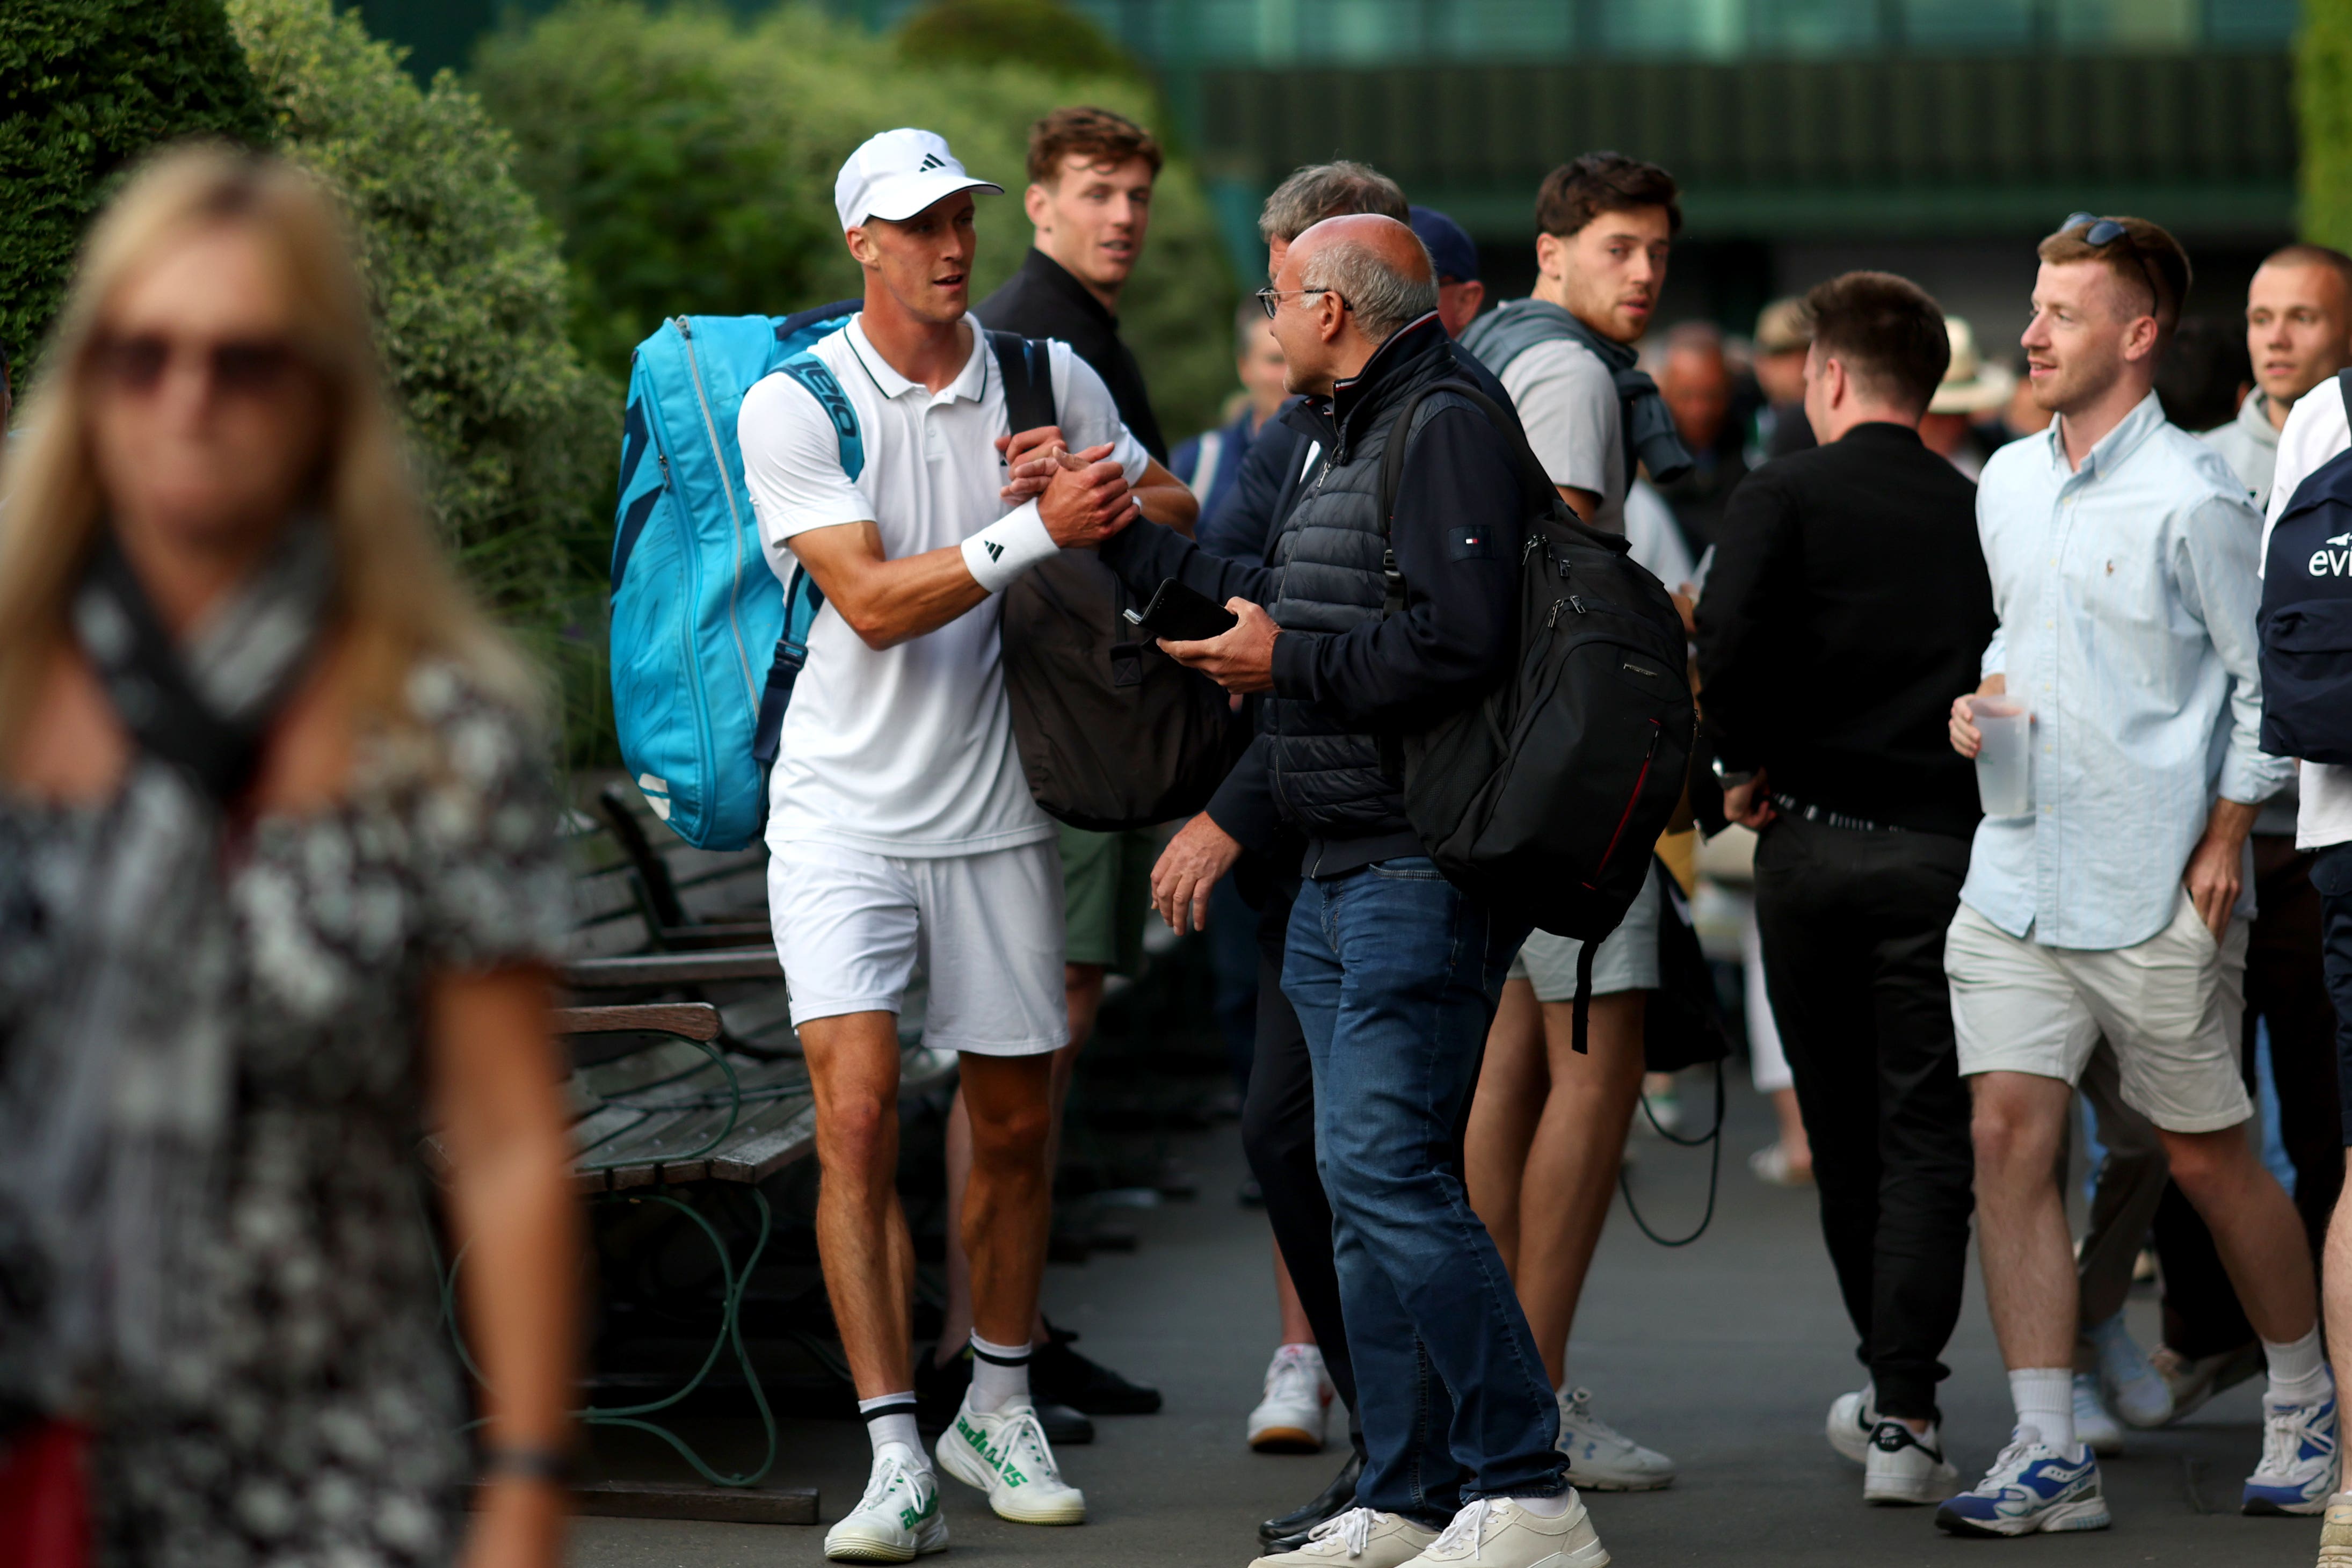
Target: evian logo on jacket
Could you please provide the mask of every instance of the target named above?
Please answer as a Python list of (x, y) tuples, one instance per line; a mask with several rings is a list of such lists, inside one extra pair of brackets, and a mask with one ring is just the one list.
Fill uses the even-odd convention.
[(2326, 538), (2325, 548), (2313, 552), (2308, 563), (2308, 574), (2313, 576), (2344, 576), (2352, 572), (2352, 531)]

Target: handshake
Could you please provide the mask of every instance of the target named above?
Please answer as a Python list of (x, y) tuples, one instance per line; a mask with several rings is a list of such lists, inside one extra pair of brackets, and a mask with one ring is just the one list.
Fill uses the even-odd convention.
[(1118, 533), (1141, 514), (1121, 465), (1108, 458), (1114, 447), (1107, 444), (1071, 453), (1058, 426), (1047, 426), (997, 438), (996, 445), (1007, 464), (1008, 480), (1000, 492), (1006, 505), (1016, 506), (1035, 498), (1042, 521), (1056, 544), (1064, 548), (1096, 546)]

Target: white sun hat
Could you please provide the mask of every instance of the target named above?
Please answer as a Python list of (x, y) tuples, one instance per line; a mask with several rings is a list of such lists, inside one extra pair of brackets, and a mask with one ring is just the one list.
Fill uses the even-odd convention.
[(909, 218), (949, 195), (969, 189), (1003, 194), (1002, 185), (971, 176), (938, 134), (919, 129), (902, 128), (877, 133), (860, 145), (843, 164), (835, 183), (836, 209), (845, 230), (861, 226), (869, 216), (895, 221)]
[(1980, 353), (1969, 321), (1957, 316), (1947, 316), (1946, 322), (1951, 351), (1950, 362), (1929, 406), (1929, 413), (1971, 415), (2004, 406), (2011, 397), (2017, 381), (2014, 374), (1997, 361), (1988, 360)]

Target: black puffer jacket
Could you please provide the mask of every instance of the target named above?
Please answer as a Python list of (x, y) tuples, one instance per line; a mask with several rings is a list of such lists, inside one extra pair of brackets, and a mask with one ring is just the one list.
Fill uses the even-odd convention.
[(1490, 690), (1510, 663), (1524, 495), (1504, 437), (1467, 401), (1440, 393), (1423, 402), (1398, 497), (1393, 542), (1408, 590), (1404, 614), (1384, 617), (1383, 533), (1377, 499), (1381, 458), (1402, 405), (1421, 386), (1462, 378), (1486, 388), (1492, 378), (1474, 363), (1458, 360), (1433, 314), (1402, 330), (1328, 399), (1310, 398), (1283, 417), (1320, 447), (1315, 468), (1284, 521), (1267, 566), (1216, 560), (1164, 529), (1139, 524), (1104, 545), (1102, 558), (1144, 595), (1172, 575), (1221, 603), (1235, 595), (1266, 605), (1284, 632), (1274, 647), (1274, 691), (1262, 705), (1261, 733), (1210, 814), (1247, 843), (1236, 822), (1244, 797), (1260, 799), (1310, 837), (1306, 870), (1325, 875), (1375, 858), (1422, 852), (1403, 813), (1399, 785), (1381, 767), (1381, 738), (1422, 728)]

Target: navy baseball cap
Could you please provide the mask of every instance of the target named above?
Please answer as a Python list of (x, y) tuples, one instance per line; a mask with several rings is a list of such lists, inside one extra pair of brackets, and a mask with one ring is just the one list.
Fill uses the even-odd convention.
[(1477, 247), (1465, 230), (1445, 214), (1425, 206), (1412, 205), (1410, 210), (1410, 226), (1427, 249), (1440, 281), (1465, 282), (1478, 279)]

